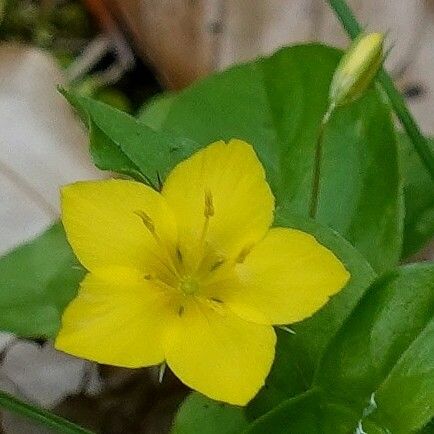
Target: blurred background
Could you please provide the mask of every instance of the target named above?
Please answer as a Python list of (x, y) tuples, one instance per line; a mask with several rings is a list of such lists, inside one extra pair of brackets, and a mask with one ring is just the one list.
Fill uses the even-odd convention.
[[(33, 237), (58, 219), (58, 190), (61, 185), (80, 179), (94, 179), (104, 176), (89, 162), (86, 131), (55, 87), (65, 83), (81, 94), (91, 96), (135, 115), (149, 99), (160, 92), (182, 88), (216, 70), (269, 53), (282, 46), (299, 42), (320, 41), (344, 48), (349, 43), (337, 20), (329, 10), (325, 1), (313, 0), (0, 0), (0, 254)], [(168, 433), (173, 415), (187, 391), (170, 373), (159, 384), (157, 370), (129, 370), (100, 366), (55, 352), (50, 342), (23, 340), (7, 334), (0, 334), (0, 387), (30, 402), (50, 409), (99, 433)], [(366, 29), (388, 32), (388, 45), (391, 49), (386, 64), (425, 133), (432, 136), (434, 129), (434, 0), (351, 0), (350, 4)], [(42, 433), (49, 432), (3, 411), (0, 426), (4, 433)]]

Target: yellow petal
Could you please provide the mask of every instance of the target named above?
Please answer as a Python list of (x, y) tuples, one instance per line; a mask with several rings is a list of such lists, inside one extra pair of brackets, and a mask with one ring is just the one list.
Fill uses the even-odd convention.
[(173, 216), (163, 197), (152, 189), (138, 182), (122, 180), (105, 180), (107, 181), (80, 182), (66, 186), (62, 189), (62, 219), (68, 239), (75, 253), (86, 268), (92, 271), (98, 268), (112, 265), (133, 267), (138, 269), (154, 271), (158, 263), (161, 268), (161, 261), (164, 254), (164, 249), (157, 245), (156, 241), (136, 212), (144, 212), (151, 219), (160, 238), (166, 242), (173, 243), (176, 238), (176, 224)]
[(171, 329), (166, 342), (166, 359), (169, 366), (178, 377), (186, 384), (192, 388), (213, 399), (237, 405), (244, 405), (251, 400), (263, 385), (271, 367), (274, 357), (274, 350), (276, 337), (272, 327), (254, 324), (243, 320), (229, 312), (217, 311), (196, 302), (192, 302), (185, 306), (183, 314)]
[(317, 242), (313, 236), (298, 230), (282, 228), (273, 228), (267, 235), (251, 252), (242, 264), (238, 264), (236, 270), (240, 284), (234, 284), (222, 285), (214, 295), (228, 304), (235, 313), (248, 320), (268, 324), (288, 324), (302, 320), (319, 310), (330, 298), (344, 287), (350, 276), (344, 266), (332, 252)]
[(154, 288), (138, 273), (130, 269), (114, 268), (110, 270), (100, 270), (97, 275), (89, 272), (82, 283), (78, 295), (68, 306), (63, 315), (61, 328), (55, 342), (55, 347), (64, 352), (100, 363), (132, 368), (157, 364), (165, 360), (162, 345), (164, 328), (176, 314), (165, 295)]
[(272, 222), (274, 207), (274, 198), (265, 179), (265, 172), (251, 145), (239, 140), (232, 140), (227, 144), (221, 141), (212, 144), (177, 165), (169, 175), (164, 185), (162, 193), (175, 213), (177, 221), (181, 247), (192, 246), (194, 251), (204, 227), (206, 202), (213, 212), (210, 218), (206, 241), (211, 248), (225, 256), (239, 254), (245, 247), (249, 247), (263, 237)]

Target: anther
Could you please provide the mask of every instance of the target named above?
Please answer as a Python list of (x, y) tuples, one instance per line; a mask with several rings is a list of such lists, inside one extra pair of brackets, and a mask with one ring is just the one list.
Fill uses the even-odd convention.
[(149, 231), (151, 234), (155, 234), (155, 226), (153, 222), (153, 221), (148, 214), (141, 210), (137, 210), (133, 212), (140, 218), (145, 226)]
[(225, 261), (223, 260), (225, 259), (220, 259), (216, 261), (210, 268), (210, 272), (213, 272), (214, 271), (222, 265), (223, 265)]
[(178, 310), (178, 316), (181, 317), (184, 313), (185, 309), (184, 306), (181, 305)]
[(176, 249), (176, 256), (178, 260), (178, 262), (182, 264), (183, 262), (183, 257), (181, 252), (178, 246)]
[(223, 304), (223, 301), (220, 299), (214, 297), (210, 297), (210, 299), (208, 299), (216, 303)]
[(211, 191), (207, 190), (205, 190), (205, 204), (204, 215), (207, 219), (210, 217), (214, 216), (213, 196), (212, 195)]

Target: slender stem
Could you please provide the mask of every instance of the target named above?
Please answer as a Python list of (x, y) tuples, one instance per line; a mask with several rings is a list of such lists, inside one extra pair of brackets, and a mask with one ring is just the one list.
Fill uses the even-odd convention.
[(313, 174), (312, 188), (310, 206), (309, 214), (311, 218), (315, 218), (317, 214), (319, 199), (319, 195), (321, 175), (321, 166), (323, 150), (323, 145), (325, 128), (335, 107), (332, 103), (328, 108), (321, 121), (318, 132), (315, 151)]
[(93, 434), (93, 433), (67, 420), (48, 411), (41, 409), (35, 407), (22, 401), (7, 393), (0, 390), (0, 407), (16, 413), (41, 424), (45, 426), (53, 429), (60, 433), (71, 434)]
[[(392, 106), (404, 129), (411, 140), (421, 160), (425, 165), (433, 180), (434, 180), (434, 155), (426, 139), (420, 130), (414, 118), (411, 114), (401, 93), (396, 88), (391, 78), (383, 68), (378, 75), (378, 79), (387, 95)], [(327, 0), (330, 6), (334, 11), (341, 22), (344, 28), (352, 39), (356, 38), (362, 30), (360, 25), (345, 0)]]

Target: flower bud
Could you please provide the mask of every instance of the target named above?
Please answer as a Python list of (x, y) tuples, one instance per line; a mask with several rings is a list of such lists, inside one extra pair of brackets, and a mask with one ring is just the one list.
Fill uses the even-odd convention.
[(361, 35), (355, 39), (350, 47), (343, 56), (340, 61), (334, 74), (330, 88), (329, 95), (330, 106), (342, 106), (357, 99), (363, 95), (374, 79), (383, 62), (383, 54), (384, 34), (380, 33), (371, 33)]

